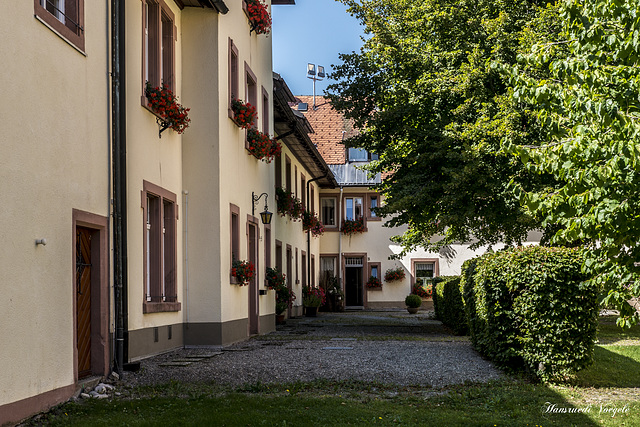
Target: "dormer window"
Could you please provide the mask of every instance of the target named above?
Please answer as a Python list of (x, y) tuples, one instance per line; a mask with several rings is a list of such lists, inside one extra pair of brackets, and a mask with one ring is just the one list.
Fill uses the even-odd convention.
[(348, 162), (367, 162), (373, 160), (378, 160), (379, 156), (377, 154), (371, 153), (366, 150), (362, 148), (348, 148)]

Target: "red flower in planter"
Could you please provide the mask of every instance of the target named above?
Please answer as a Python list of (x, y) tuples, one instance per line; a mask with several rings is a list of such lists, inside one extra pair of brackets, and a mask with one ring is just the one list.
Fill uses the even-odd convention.
[(270, 163), (278, 154), (279, 156), (281, 150), (280, 143), (272, 139), (267, 135), (254, 128), (249, 128), (247, 131), (247, 139), (249, 146), (249, 152), (257, 158)]
[(258, 34), (268, 34), (270, 30), (272, 22), (266, 5), (258, 0), (246, 0), (247, 8), (247, 13), (250, 25), (251, 25), (251, 31), (255, 31)]
[(163, 127), (172, 129), (179, 134), (183, 133), (189, 125), (190, 121), (188, 116), (189, 108), (186, 108), (177, 102), (177, 98), (169, 88), (163, 84), (162, 87), (152, 87), (148, 81), (145, 88), (145, 92), (148, 102), (147, 106), (157, 115), (162, 122)]
[(232, 263), (232, 276), (236, 277), (237, 281), (240, 286), (247, 285), (254, 275), (255, 269), (254, 265), (248, 261), (237, 260)]
[(310, 230), (312, 235), (316, 238), (324, 233), (324, 227), (322, 223), (318, 218), (316, 214), (309, 211), (305, 210), (302, 215), (302, 221), (303, 229), (305, 232)]
[(231, 108), (234, 114), (234, 122), (241, 128), (247, 129), (253, 126), (257, 118), (257, 112), (255, 106), (249, 103), (244, 103), (239, 99), (235, 99), (231, 101)]

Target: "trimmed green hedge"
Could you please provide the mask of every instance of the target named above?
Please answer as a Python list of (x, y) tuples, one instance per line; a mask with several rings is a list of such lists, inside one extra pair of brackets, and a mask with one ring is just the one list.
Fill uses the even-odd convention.
[(581, 272), (582, 259), (577, 249), (531, 246), (487, 254), (466, 262), (463, 266), (463, 276), (462, 285), (465, 308), (469, 321), (471, 340), (477, 350), (501, 366), (510, 369), (524, 368), (531, 375), (545, 381), (561, 380), (592, 363), (596, 335), (598, 308), (596, 286), (585, 282), (587, 278)]
[(441, 276), (441, 280), (434, 286), (433, 299), (436, 318), (442, 321), (444, 325), (450, 328), (457, 335), (465, 335), (468, 331), (467, 324), (462, 297), (460, 290), (460, 276)]

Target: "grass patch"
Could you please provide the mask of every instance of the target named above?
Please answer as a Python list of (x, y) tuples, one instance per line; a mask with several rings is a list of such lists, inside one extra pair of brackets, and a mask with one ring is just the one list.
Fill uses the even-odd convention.
[[(61, 406), (38, 420), (42, 424), (57, 426), (95, 425), (100, 426), (120, 425), (143, 426), (150, 425), (289, 426), (400, 425), (472, 426), (483, 425), (515, 426), (538, 425), (570, 426), (621, 425), (640, 425), (640, 403), (627, 404), (628, 411), (611, 418), (611, 409), (623, 409), (624, 401), (607, 402), (605, 406), (610, 412), (599, 413), (599, 406), (593, 405), (589, 408), (583, 397), (572, 390), (521, 382), (496, 382), (488, 384), (453, 387), (440, 394), (428, 389), (408, 388), (367, 384), (323, 381), (312, 383), (297, 383), (295, 391), (292, 384), (267, 388), (263, 385), (217, 396), (208, 393), (205, 384), (197, 396), (181, 399), (170, 396), (140, 397), (134, 399), (107, 401), (94, 400)], [(580, 409), (586, 413), (557, 412)], [(551, 404), (555, 410), (548, 410)]]
[(594, 357), (595, 361), (593, 365), (583, 370), (578, 372), (575, 384), (582, 387), (592, 387), (596, 388), (605, 387), (640, 387), (640, 346), (603, 346), (597, 345), (595, 348)]

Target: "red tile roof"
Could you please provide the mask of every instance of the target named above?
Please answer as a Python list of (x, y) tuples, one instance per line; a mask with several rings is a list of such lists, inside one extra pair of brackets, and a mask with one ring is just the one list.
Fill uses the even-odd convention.
[[(353, 128), (351, 120), (344, 119), (342, 115), (331, 107), (329, 99), (322, 96), (316, 96), (316, 110), (313, 109), (313, 96), (297, 96), (300, 102), (309, 104), (306, 112), (302, 111), (314, 130), (314, 134), (308, 134), (327, 164), (344, 164), (346, 160), (345, 152), (345, 148), (342, 141), (357, 133)], [(297, 109), (295, 105), (292, 108)]]

